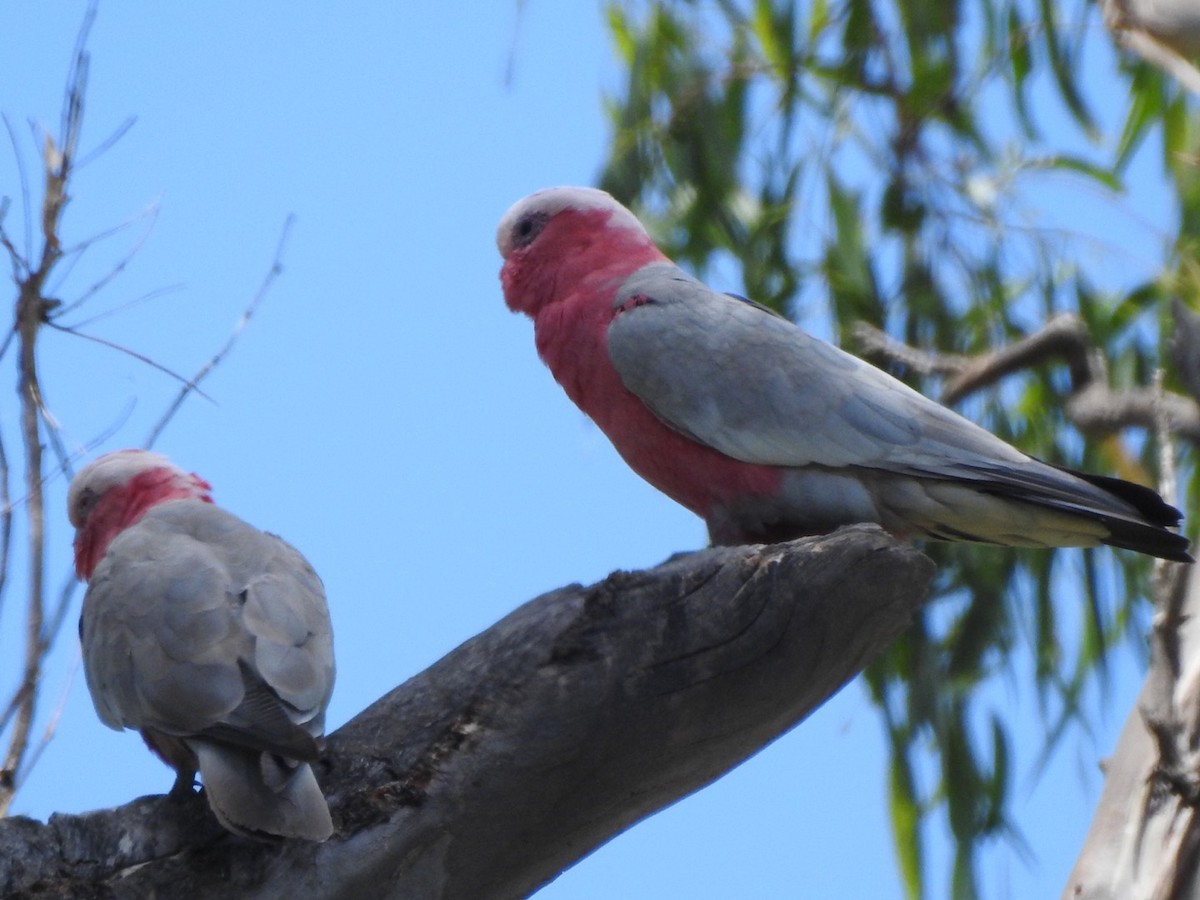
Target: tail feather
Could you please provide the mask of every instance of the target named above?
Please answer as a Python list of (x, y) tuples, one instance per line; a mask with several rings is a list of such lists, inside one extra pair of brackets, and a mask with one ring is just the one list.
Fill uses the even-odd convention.
[(1155, 490), (1142, 485), (1117, 478), (1072, 470), (1063, 468), (1059, 470), (1081, 479), (1122, 500), (1131, 506), (1151, 524), (1166, 527), (1177, 526), (1182, 519), (1182, 513), (1163, 499)]
[(208, 801), (218, 820), (231, 831), (261, 840), (296, 838), (319, 842), (331, 837), (333, 826), (328, 807), (309, 763), (285, 759), (274, 754), (202, 740), (189, 740), (196, 753)]
[(1103, 542), (1111, 546), (1140, 552), (1171, 561), (1190, 563), (1195, 561), (1189, 552), (1190, 542), (1186, 537), (1157, 526), (1142, 524), (1125, 520), (1102, 517), (1099, 519), (1109, 528), (1110, 534)]
[(1125, 518), (1103, 516), (1099, 519), (1109, 528), (1110, 537), (1104, 542), (1110, 546), (1133, 550), (1165, 559), (1189, 563), (1194, 561), (1188, 550), (1191, 543), (1185, 536), (1165, 529), (1177, 526), (1182, 519), (1181, 511), (1169, 504), (1155, 491), (1140, 484), (1102, 475), (1066, 470), (1071, 474), (1116, 497), (1133, 507), (1146, 520), (1142, 522)]
[(1022, 472), (1029, 482), (1001, 481), (989, 492), (1090, 519), (1104, 527), (1109, 534), (1100, 540), (1106, 545), (1132, 550), (1168, 560), (1191, 563), (1194, 559), (1188, 552), (1190, 542), (1185, 536), (1167, 529), (1178, 526), (1183, 514), (1152, 489), (1126, 480), (1042, 464), (1046, 467)]

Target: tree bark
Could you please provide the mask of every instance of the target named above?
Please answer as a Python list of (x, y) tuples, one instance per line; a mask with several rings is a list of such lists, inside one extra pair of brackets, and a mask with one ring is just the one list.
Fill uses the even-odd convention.
[[(1105, 785), (1084, 845), (1062, 895), (1065, 900), (1186, 900), (1200, 896), (1200, 819), (1196, 816), (1200, 798), (1200, 565), (1190, 569), (1179, 609), (1169, 616), (1175, 621), (1163, 623), (1164, 609), (1157, 610), (1150, 669), (1136, 704), (1125, 723), (1112, 756), (1107, 760)], [(1161, 648), (1157, 631), (1165, 623), (1171, 630), (1169, 648)]]
[(22, 817), (0, 822), (0, 896), (13, 897), (482, 898), (524, 897), (625, 828), (719, 777), (802, 720), (877, 656), (905, 628), (926, 595), (934, 566), (917, 551), (871, 526), (855, 526), (830, 535), (777, 545), (710, 549), (677, 557), (647, 572), (617, 572), (593, 587), (568, 586), (531, 601), (372, 705), (330, 737), (317, 770), (338, 828), (328, 843), (263, 845), (224, 833), (200, 798), (144, 797), (120, 808), (79, 815), (54, 815), (47, 825)]

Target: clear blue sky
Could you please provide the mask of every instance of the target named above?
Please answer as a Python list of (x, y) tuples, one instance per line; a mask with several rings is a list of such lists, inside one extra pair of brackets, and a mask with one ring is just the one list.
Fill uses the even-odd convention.
[[(167, 295), (117, 311), (86, 328), (190, 376), (223, 341), (268, 269), (285, 216), (297, 215), (281, 277), (231, 355), (203, 387), (215, 402), (191, 398), (157, 447), (212, 482), (218, 503), (299, 546), (325, 580), (335, 625), (339, 675), (329, 717), (331, 729), (524, 601), (568, 582), (593, 582), (615, 569), (646, 567), (706, 541), (702, 523), (629, 473), (598, 430), (572, 406), (535, 356), (530, 323), (505, 310), (497, 280), (496, 221), (512, 201), (541, 186), (593, 181), (608, 140), (601, 96), (618, 84), (619, 72), (596, 4), (504, 0), (483, 4), (102, 4), (92, 37), (84, 148), (94, 147), (131, 115), (138, 122), (119, 144), (78, 173), (64, 231), (70, 243), (103, 231), (157, 202), (158, 220), (124, 274), (68, 321), (76, 321), (173, 285)], [(901, 898), (886, 812), (886, 760), (879, 723), (854, 683), (806, 722), (726, 778), (615, 839), (541, 892), (542, 898)], [(1035, 699), (1009, 680), (993, 699), (1017, 718), (1018, 770), (1014, 808), (1036, 857), (1028, 863), (1003, 844), (986, 856), (990, 898), (1056, 895), (1083, 838), (1100, 784), (1096, 761), (1108, 752), (1141, 679), (1128, 661), (1118, 665), (1095, 742), (1071, 739), (1038, 782), (1027, 776), (1041, 746)], [(49, 664), (40, 727), (61, 704), (58, 729), (14, 807), (36, 817), (110, 806), (169, 788), (171, 777), (132, 733), (114, 733), (97, 722), (83, 681), (74, 629), (77, 607)], [(174, 382), (139, 362), (68, 335), (46, 331), (41, 353), (48, 403), (75, 451), (114, 425), (117, 431), (94, 452), (140, 444), (176, 390)], [(57, 130), (62, 87), (84, 2), (11, 0), (0, 6), (0, 107), (14, 123), (27, 166), (37, 171), (28, 119)], [(54, 290), (68, 302), (104, 273), (142, 234), (137, 225), (93, 249)], [(50, 484), (51, 587), (69, 571), (70, 551), (62, 480)], [(19, 572), (0, 612), (0, 679), (13, 673), (24, 581)], [(11, 460), (17, 452), (10, 360), (3, 361), (0, 418)], [(948, 845), (939, 827), (930, 834), (936, 899), (944, 895)], [(19, 195), (13, 156), (0, 147), (0, 195)], [(7, 226), (22, 235), (19, 200)]]

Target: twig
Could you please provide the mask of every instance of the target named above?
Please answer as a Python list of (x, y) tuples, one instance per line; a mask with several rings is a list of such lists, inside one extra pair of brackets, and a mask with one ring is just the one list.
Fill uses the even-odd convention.
[[(127, 253), (104, 275), (73, 301), (58, 308), (55, 312), (55, 319), (67, 314), (84, 304), (120, 275), (146, 242), (156, 223), (159, 212), (158, 199), (120, 224), (89, 238), (68, 251), (77, 260), (90, 247), (131, 227), (142, 219), (148, 218), (149, 222)], [(76, 323), (72, 327), (85, 325), (101, 316), (96, 316), (91, 319)]]
[[(28, 274), (27, 260), (32, 258), (32, 199), (27, 172), (14, 129), (7, 115), (0, 115), (8, 135), (19, 177), (23, 210), (23, 221), (25, 228), (25, 253), (19, 253), (0, 227), (0, 237), (10, 254), (10, 260), (14, 267), (14, 280)], [(23, 269), (17, 269), (22, 263), (26, 264)]]
[(79, 169), (85, 167), (108, 151), (136, 124), (136, 117), (131, 116), (126, 119), (104, 140), (84, 156), (77, 160), (74, 168)]
[(58, 702), (54, 708), (40, 738), (29, 754), (28, 760), (14, 787), (19, 788), (24, 777), (34, 767), (44, 751), (52, 741), (68, 701), (71, 686), (81, 660), (81, 653), (77, 650), (71, 667), (69, 671)]
[(48, 620), (48, 624), (43, 635), (43, 645), (45, 652), (49, 652), (61, 630), (66, 618), (66, 614), (71, 608), (73, 599), (79, 588), (80, 583), (72, 566), (68, 571), (62, 587), (59, 592), (58, 600)]
[(226, 342), (183, 388), (151, 431), (143, 444), (146, 449), (151, 448), (192, 391), (199, 392), (198, 384), (211, 373), (229, 352), (267, 294), (273, 283), (283, 270), (282, 259), (285, 245), (295, 218), (294, 214), (289, 214), (284, 223), (271, 266), (257, 292), (243, 311)]
[[(140, 305), (183, 289), (183, 283), (176, 283), (152, 290), (118, 305), (99, 312), (85, 319), (63, 326), (63, 330), (75, 331), (119, 313), (125, 312)], [(56, 310), (56, 316), (62, 311)]]
[(3, 609), (9, 568), (13, 519), (13, 509), (10, 490), (10, 470), (3, 436), (0, 433), (0, 613)]
[(195, 388), (194, 381), (190, 381), (184, 376), (143, 354), (117, 343), (98, 336), (81, 332), (72, 328), (57, 325), (50, 320), (42, 323), (54, 329), (110, 348), (130, 356), (147, 365), (167, 375), (171, 378), (185, 385), (184, 390), (195, 390), (207, 399), (212, 399), (202, 392)]

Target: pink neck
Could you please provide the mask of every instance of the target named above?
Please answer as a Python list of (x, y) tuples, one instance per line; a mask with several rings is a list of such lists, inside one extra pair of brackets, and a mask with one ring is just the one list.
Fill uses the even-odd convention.
[(212, 503), (209, 484), (196, 475), (161, 467), (140, 472), (125, 484), (106, 491), (89, 513), (84, 527), (77, 532), (75, 543), (76, 572), (81, 579), (89, 579), (115, 537), (141, 519), (150, 508), (165, 502), (182, 499), (197, 499), (203, 502)]

